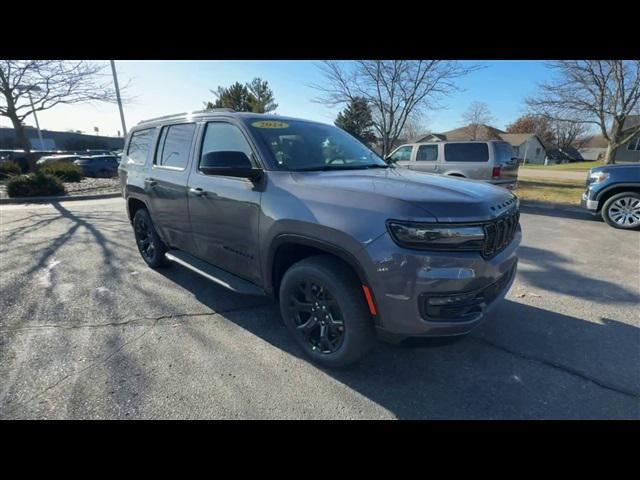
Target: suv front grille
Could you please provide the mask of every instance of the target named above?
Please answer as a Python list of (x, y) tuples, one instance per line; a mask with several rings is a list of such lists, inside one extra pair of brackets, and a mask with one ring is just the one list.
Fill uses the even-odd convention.
[(485, 241), (482, 254), (486, 259), (494, 256), (508, 246), (513, 239), (519, 222), (519, 211), (516, 209), (484, 225), (485, 237)]

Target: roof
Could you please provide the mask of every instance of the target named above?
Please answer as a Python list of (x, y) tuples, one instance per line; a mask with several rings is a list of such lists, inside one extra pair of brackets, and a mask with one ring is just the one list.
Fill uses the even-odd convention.
[[(437, 134), (439, 136), (444, 136), (444, 140), (450, 141), (471, 140), (471, 134), (470, 132), (474, 125), (468, 125), (459, 128)], [(505, 133), (505, 132), (489, 125), (479, 124), (476, 140), (500, 140), (500, 134)]]
[(580, 143), (582, 148), (606, 148), (608, 144), (607, 140), (601, 135), (593, 135), (586, 138)]
[(135, 126), (159, 124), (173, 120), (177, 120), (185, 118), (196, 119), (209, 118), (221, 116), (228, 116), (246, 118), (258, 118), (262, 120), (281, 121), (302, 121), (323, 124), (321, 122), (300, 118), (283, 116), (272, 114), (266, 114), (251, 112), (237, 112), (231, 109), (216, 109), (186, 112), (158, 117), (141, 121)]
[(504, 133), (500, 134), (500, 138), (507, 142), (513, 146), (520, 146), (528, 140), (535, 136), (538, 140), (542, 145), (542, 143), (535, 133)]
[(546, 153), (547, 157), (551, 159), (566, 159), (573, 160), (577, 161), (584, 160), (582, 155), (576, 148), (572, 147), (566, 147), (562, 148), (547, 149)]

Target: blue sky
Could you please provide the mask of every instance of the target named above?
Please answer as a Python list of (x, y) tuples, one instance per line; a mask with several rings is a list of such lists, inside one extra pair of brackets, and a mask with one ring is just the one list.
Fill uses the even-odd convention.
[[(246, 82), (258, 76), (268, 81), (279, 105), (276, 113), (332, 123), (339, 109), (331, 109), (311, 101), (318, 94), (308, 84), (323, 82), (323, 78), (314, 61), (116, 61), (120, 85), (130, 82), (130, 93), (136, 99), (124, 107), (127, 126), (131, 126), (144, 119), (174, 113), (202, 109), (204, 101), (215, 99), (209, 91), (220, 85), (226, 86), (236, 81)], [(473, 61), (485, 67), (459, 80), (462, 90), (443, 100), (444, 109), (428, 112), (424, 126), (436, 133), (461, 126), (461, 115), (472, 101), (486, 102), (494, 118), (494, 126), (502, 128), (523, 113), (523, 99), (535, 91), (536, 83), (548, 78), (549, 72), (541, 61)], [(63, 106), (39, 113), (40, 128), (55, 130), (75, 129), (90, 133), (98, 126), (101, 135), (114, 135), (121, 129), (117, 106), (108, 104)], [(2, 118), (1, 126), (9, 126), (8, 120)], [(29, 117), (27, 124), (34, 125), (33, 117)]]

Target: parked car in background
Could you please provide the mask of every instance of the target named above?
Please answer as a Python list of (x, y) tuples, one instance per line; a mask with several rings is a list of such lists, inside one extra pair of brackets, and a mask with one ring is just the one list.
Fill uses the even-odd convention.
[(519, 166), (518, 160), (514, 155), (513, 147), (509, 143), (502, 141), (444, 141), (440, 142), (406, 144), (398, 147), (387, 157), (387, 161), (417, 171), (486, 181), (499, 186), (511, 189), (516, 186)]
[(64, 163), (72, 163), (79, 158), (79, 155), (48, 155), (44, 156), (37, 160), (36, 165), (41, 166), (48, 164), (59, 163), (57, 162)]
[(76, 160), (73, 163), (80, 167), (84, 176), (91, 177), (112, 177), (117, 175), (117, 172), (119, 161), (118, 157), (111, 155), (98, 155), (94, 156), (86, 156), (80, 157)]
[(586, 182), (586, 189), (582, 196), (582, 206), (596, 215), (601, 215), (606, 224), (619, 229), (640, 229), (640, 164), (634, 163), (632, 164), (623, 164), (607, 165), (593, 168), (589, 171)]
[(210, 111), (164, 117), (140, 123), (129, 132), (118, 176), (141, 258), (154, 269), (174, 262), (226, 288), (245, 294), (277, 297), (284, 323), (304, 352), (314, 361), (333, 368), (357, 362), (372, 346), (376, 336), (397, 341), (414, 336), (453, 336), (466, 334), (481, 323), (506, 294), (515, 278), (520, 238), (518, 200), (511, 192), (486, 183), (425, 174), (389, 165), (383, 159), (346, 132), (334, 126), (299, 119), (260, 114)]

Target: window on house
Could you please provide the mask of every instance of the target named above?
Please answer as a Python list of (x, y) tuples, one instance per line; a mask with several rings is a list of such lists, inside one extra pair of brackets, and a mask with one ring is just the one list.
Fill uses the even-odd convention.
[(628, 150), (639, 151), (640, 151), (640, 135), (638, 135), (630, 140), (628, 144)]

